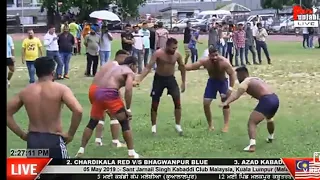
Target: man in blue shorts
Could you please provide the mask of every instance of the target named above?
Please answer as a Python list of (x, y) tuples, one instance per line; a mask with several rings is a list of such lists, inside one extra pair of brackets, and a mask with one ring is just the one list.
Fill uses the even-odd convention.
[[(186, 71), (198, 70), (202, 65), (208, 71), (209, 77), (205, 90), (203, 104), (205, 114), (209, 127), (209, 131), (214, 130), (212, 119), (210, 106), (213, 99), (216, 99), (217, 91), (220, 94), (222, 102), (226, 100), (232, 89), (235, 83), (236, 78), (236, 74), (228, 60), (222, 56), (218, 55), (218, 50), (211, 46), (208, 51), (209, 51), (208, 57), (205, 57), (197, 62), (192, 64), (185, 65)], [(228, 105), (223, 107), (224, 122), (224, 126), (221, 132), (228, 132), (229, 126), (230, 109)], [(230, 82), (228, 79), (225, 74), (228, 74), (230, 78)]]
[(254, 110), (251, 114), (249, 118), (248, 125), (248, 130), (250, 141), (248, 146), (244, 148), (244, 151), (251, 152), (255, 152), (256, 142), (256, 129), (258, 124), (265, 119), (267, 120), (267, 127), (269, 135), (266, 142), (271, 143), (274, 138), (274, 131), (275, 127), (272, 119), (277, 112), (279, 107), (279, 101), (278, 97), (272, 90), (268, 84), (260, 79), (255, 77), (249, 77), (249, 73), (247, 67), (240, 67), (236, 69), (238, 79), (241, 84), (240, 85), (237, 91), (232, 92), (232, 93), (226, 101), (219, 106), (224, 107), (228, 105), (239, 98), (243, 94), (246, 92), (248, 94), (259, 101), (258, 105), (256, 106)]

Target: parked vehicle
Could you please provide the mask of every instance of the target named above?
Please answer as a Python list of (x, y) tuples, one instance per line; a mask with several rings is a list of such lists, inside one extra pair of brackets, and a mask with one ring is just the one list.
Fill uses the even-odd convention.
[(208, 20), (206, 20), (197, 25), (192, 26), (192, 28), (199, 28), (201, 32), (207, 32), (208, 28)]
[(215, 10), (213, 11), (204, 11), (200, 12), (196, 18), (197, 20), (201, 22), (207, 20), (205, 19), (215, 18), (222, 19), (226, 19), (227, 17), (225, 16), (231, 17), (231, 13), (230, 11), (222, 10)]
[(279, 23), (276, 24), (271, 27), (271, 30), (274, 32), (278, 32), (282, 33), (289, 32), (295, 32), (294, 21), (293, 23), (293, 18), (292, 16), (288, 18)]
[(188, 20), (191, 24), (191, 26), (193, 26), (201, 24), (201, 22), (196, 19), (183, 19), (174, 24), (172, 24), (172, 31), (177, 32), (181, 30), (182, 30), (187, 27), (187, 24)]
[(253, 15), (249, 16), (246, 22), (238, 22), (237, 24), (241, 23), (243, 24), (247, 24), (249, 22), (253, 27), (253, 22), (256, 21), (254, 22), (259, 22), (263, 25), (262, 26), (268, 29), (272, 26), (273, 22), (273, 18), (276, 16), (273, 14), (264, 14), (262, 15), (258, 15), (259, 19), (257, 19), (257, 15)]

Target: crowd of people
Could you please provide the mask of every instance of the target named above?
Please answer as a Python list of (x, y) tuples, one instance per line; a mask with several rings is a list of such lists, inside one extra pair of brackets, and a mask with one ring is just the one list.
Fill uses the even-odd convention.
[(315, 48), (314, 41), (315, 38), (319, 39), (318, 40), (318, 48), (320, 48), (320, 26), (318, 29), (319, 33), (318, 31), (318, 37), (317, 34), (316, 28), (308, 27), (310, 28), (304, 27), (306, 28), (302, 28), (302, 37), (303, 35), (302, 44), (303, 48)]

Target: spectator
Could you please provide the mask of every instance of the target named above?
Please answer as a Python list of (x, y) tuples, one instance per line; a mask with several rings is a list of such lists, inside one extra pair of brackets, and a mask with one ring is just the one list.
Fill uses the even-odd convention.
[[(151, 28), (150, 33), (150, 48), (151, 54), (152, 56), (155, 51), (156, 50), (155, 45), (155, 32), (158, 26), (156, 24)], [(155, 71), (156, 65), (156, 63), (153, 68)]]
[(53, 58), (57, 65), (56, 69), (56, 73), (55, 78), (62, 77), (62, 72), (63, 64), (61, 60), (61, 58), (59, 52), (58, 37), (55, 32), (55, 28), (56, 27), (52, 26), (51, 27), (47, 33), (45, 34), (44, 39), (44, 45), (46, 48), (46, 55), (49, 57)]
[(259, 64), (256, 61), (256, 54), (254, 48), (254, 40), (253, 31), (251, 27), (251, 23), (247, 23), (246, 30), (245, 47), (245, 56), (246, 64), (249, 65), (250, 65), (250, 63), (248, 59), (249, 50), (251, 52), (253, 60), (253, 64)]
[[(96, 30), (95, 28), (91, 28), (91, 30), (90, 34), (86, 36), (84, 43), (86, 47), (87, 51), (87, 64), (86, 71), (85, 75), (89, 77), (89, 76), (93, 76), (96, 74), (98, 66), (99, 60), (99, 56), (100, 46), (99, 48), (100, 40), (101, 38), (96, 34)], [(92, 70), (92, 75), (91, 72), (91, 68)]]
[(245, 31), (243, 29), (243, 24), (239, 23), (241, 24), (238, 24), (238, 28), (237, 31), (234, 32), (234, 42), (236, 54), (235, 57), (235, 66), (239, 66), (239, 55), (240, 57), (240, 62), (242, 67), (244, 64), (244, 58), (245, 40)]
[(101, 66), (107, 62), (110, 58), (111, 54), (111, 43), (113, 39), (112, 35), (108, 30), (107, 26), (103, 25), (105, 26), (102, 26), (100, 44), (100, 64)]
[(59, 51), (64, 68), (64, 76), (58, 76), (58, 78), (56, 79), (60, 80), (65, 79), (63, 78), (69, 79), (69, 66), (70, 60), (72, 56), (73, 48), (75, 43), (75, 39), (73, 35), (69, 32), (69, 28), (68, 26), (64, 26), (63, 33), (61, 33), (58, 37), (58, 39)]
[(13, 40), (11, 36), (7, 34), (7, 67), (9, 68), (9, 72), (7, 74), (7, 87), (10, 87), (10, 81), (12, 77), (15, 70), (14, 57), (15, 59), (14, 54), (15, 56), (14, 49), (14, 44)]
[(134, 38), (131, 31), (131, 25), (129, 24), (128, 23), (125, 27), (125, 32), (121, 33), (121, 37), (122, 49), (128, 51), (131, 55), (132, 53), (132, 48), (134, 47), (132, 47), (134, 43)]
[(75, 44), (74, 42), (73, 53), (75, 56), (78, 52), (78, 47), (77, 36), (79, 29), (79, 28), (78, 24), (77, 24), (75, 19), (72, 19), (71, 23), (69, 25), (69, 30), (71, 34), (72, 34), (75, 39), (74, 40)]
[(232, 66), (233, 66), (233, 34), (234, 28), (233, 26), (235, 25), (231, 24), (230, 23), (228, 32), (227, 37), (228, 37), (227, 44), (226, 56), (224, 57), (229, 58), (229, 61)]
[(81, 52), (81, 45), (82, 47), (81, 40), (82, 31), (82, 27), (79, 22), (78, 24), (77, 22), (78, 27), (77, 36), (77, 52), (75, 52), (75, 54), (78, 53), (80, 56)]
[(317, 31), (318, 35), (318, 48), (320, 48), (320, 26), (319, 26)]
[(262, 61), (261, 58), (261, 50), (262, 48), (264, 52), (268, 62), (268, 64), (271, 64), (271, 60), (269, 54), (266, 42), (266, 38), (268, 35), (268, 34), (265, 28), (263, 28), (261, 23), (257, 23), (258, 31), (256, 37), (256, 45), (258, 57), (259, 63), (260, 65)]
[(258, 31), (258, 29), (256, 23), (257, 22), (253, 22), (252, 30), (254, 41), (256, 41), (256, 35)]
[(159, 22), (158, 25), (158, 27), (156, 31), (156, 37), (155, 35), (156, 44), (156, 48), (159, 49), (164, 49), (166, 47), (166, 43), (168, 39), (169, 34), (168, 30), (163, 27), (163, 23), (161, 22)]
[(306, 28), (302, 28), (303, 40), (303, 42), (302, 43), (304, 48), (306, 48), (305, 43), (307, 44), (307, 47), (311, 47), (309, 45), (309, 35), (308, 28), (304, 27)]
[(226, 43), (228, 39), (227, 37), (228, 31), (228, 27), (226, 23), (227, 22), (222, 22), (222, 25), (220, 25), (221, 30), (220, 28), (219, 32), (220, 30), (219, 34), (220, 32), (220, 47), (219, 45), (220, 49), (221, 55), (225, 57), (226, 55), (227, 43)]
[(213, 23), (209, 29), (208, 40), (208, 47), (214, 46), (213, 47), (217, 48), (218, 43), (219, 39), (218, 41), (219, 38), (217, 29), (219, 25), (218, 23)]
[(133, 56), (136, 56), (138, 60), (138, 74), (141, 74), (142, 70), (142, 62), (144, 50), (143, 38), (143, 34), (140, 34), (138, 26), (134, 26), (134, 32), (132, 34), (134, 38), (133, 51)]
[(192, 29), (191, 38), (188, 46), (191, 52), (191, 57), (192, 63), (194, 63), (198, 61), (198, 52), (196, 44), (198, 44), (196, 43), (202, 44), (202, 43), (198, 41), (198, 40), (200, 33), (200, 29)]
[(35, 81), (35, 72), (34, 61), (43, 54), (42, 49), (42, 44), (40, 40), (36, 37), (34, 37), (34, 32), (32, 29), (28, 30), (28, 38), (24, 39), (22, 45), (22, 62), (24, 65), (25, 61), (28, 69), (29, 77), (29, 83), (34, 83)]
[(139, 30), (139, 34), (142, 34), (143, 36), (144, 53), (143, 56), (144, 68), (148, 64), (150, 51), (150, 31), (146, 28), (148, 28), (148, 25), (145, 21), (142, 25), (142, 29)]
[(191, 50), (189, 46), (190, 44), (189, 45), (191, 38), (191, 24), (188, 20), (186, 23), (187, 25), (185, 29), (184, 30), (184, 37), (183, 41), (184, 45), (185, 57), (184, 61), (186, 65), (188, 62), (188, 60), (190, 56), (190, 50)]
[(308, 29), (308, 33), (309, 35), (308, 40), (309, 48), (314, 48), (314, 44), (313, 43), (314, 39), (315, 29), (313, 27), (309, 27)]
[(91, 27), (89, 23), (85, 21), (84, 20), (83, 25), (82, 30), (83, 28), (82, 32), (82, 36), (84, 40), (86, 36), (90, 33), (91, 29)]

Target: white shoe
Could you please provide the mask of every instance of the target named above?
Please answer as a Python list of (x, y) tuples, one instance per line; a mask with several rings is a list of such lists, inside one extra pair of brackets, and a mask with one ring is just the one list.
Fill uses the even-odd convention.
[(7, 80), (7, 87), (10, 88), (10, 82), (11, 81)]
[(84, 153), (84, 148), (80, 148), (75, 157), (76, 158), (82, 157)]
[(136, 153), (133, 155), (128, 157), (131, 158), (136, 159), (140, 158), (140, 155)]

